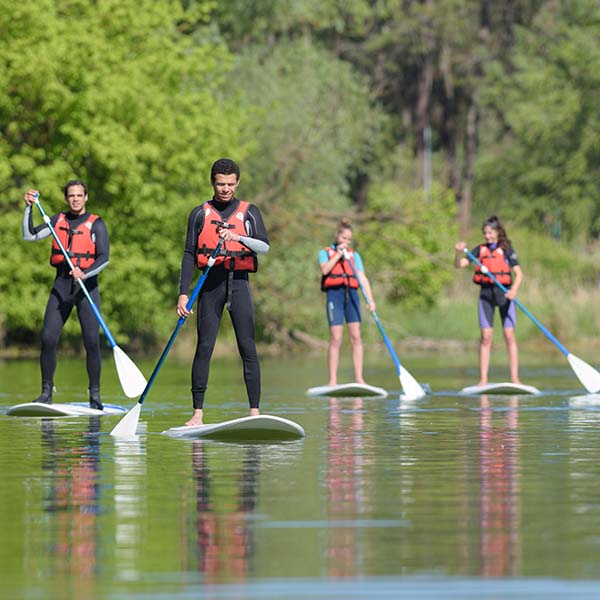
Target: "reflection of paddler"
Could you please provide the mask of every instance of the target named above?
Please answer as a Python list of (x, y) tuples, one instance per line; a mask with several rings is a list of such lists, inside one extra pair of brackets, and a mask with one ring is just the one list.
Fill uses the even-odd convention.
[(42, 442), (44, 450), (44, 470), (49, 472), (51, 484), (50, 492), (45, 502), (45, 511), (54, 514), (56, 538), (53, 544), (53, 553), (57, 561), (57, 572), (63, 575), (66, 584), (79, 586), (74, 595), (79, 598), (93, 595), (93, 576), (95, 572), (98, 533), (96, 519), (99, 509), (99, 490), (98, 479), (100, 418), (96, 417), (89, 417), (89, 433), (86, 433), (85, 444), (69, 447), (56, 434), (54, 421), (50, 419), (42, 419)]
[(509, 576), (517, 574), (517, 565), (520, 554), (519, 541), (520, 522), (518, 472), (519, 466), (518, 397), (513, 395), (509, 400), (508, 411), (501, 413), (506, 421), (499, 425), (493, 423), (493, 412), (487, 395), (482, 395), (480, 402), (481, 413), (480, 422), (480, 475), (481, 479), (480, 506), (482, 575), (489, 576)]
[[(360, 489), (357, 482), (362, 480), (363, 468), (363, 398), (353, 399), (350, 425), (342, 422), (343, 402), (332, 398), (329, 405), (327, 469), (325, 479), (328, 503), (328, 517), (331, 521), (340, 520), (353, 520), (364, 510), (362, 504), (364, 491)], [(361, 574), (356, 567), (359, 548), (357, 537), (357, 527), (334, 527), (329, 529), (328, 558), (330, 562), (329, 575), (337, 577)]]
[[(227, 579), (246, 580), (249, 562), (253, 551), (252, 531), (248, 526), (248, 517), (255, 509), (257, 490), (257, 478), (260, 460), (259, 447), (251, 445), (246, 447), (241, 474), (236, 478), (234, 486), (228, 485), (230, 479), (215, 481), (208, 463), (208, 449), (201, 440), (193, 441), (193, 470), (196, 478), (197, 500), (197, 541), (199, 552), (199, 569), (206, 577), (206, 582), (215, 582)], [(222, 473), (223, 469), (213, 469), (218, 473)]]

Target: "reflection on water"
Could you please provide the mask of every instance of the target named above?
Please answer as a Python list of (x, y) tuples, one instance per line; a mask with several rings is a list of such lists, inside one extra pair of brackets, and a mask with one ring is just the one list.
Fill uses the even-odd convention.
[(81, 444), (73, 445), (71, 435), (57, 433), (55, 421), (51, 419), (41, 419), (41, 439), (43, 454), (42, 467), (48, 474), (49, 488), (43, 502), (43, 510), (54, 515), (50, 551), (55, 563), (55, 582), (59, 587), (69, 587), (77, 598), (93, 598), (98, 558), (98, 525), (97, 520), (100, 498), (98, 480), (99, 463), (100, 459), (98, 435), (100, 428), (100, 418), (90, 416), (88, 434), (80, 437)]
[[(110, 438), (111, 418), (39, 419), (0, 417), (0, 531), (0, 575), (3, 597), (26, 598), (261, 598), (371, 598), (378, 597), (507, 598), (513, 582), (525, 595), (509, 597), (570, 598), (568, 582), (587, 592), (600, 576), (600, 400), (550, 392), (534, 397), (431, 395), (412, 403), (399, 399), (307, 399), (304, 395), (308, 378), (297, 375), (295, 363), (281, 359), (276, 366), (289, 385), (266, 395), (270, 413), (295, 418), (308, 432), (303, 441), (263, 445), (174, 440), (158, 434), (181, 419), (181, 372), (166, 365), (139, 427), (142, 434), (131, 440)], [(238, 408), (243, 385), (219, 396), (230, 372), (215, 364), (219, 383), (213, 386), (214, 415), (223, 420)], [(573, 386), (568, 366), (552, 378), (554, 388)], [(448, 389), (448, 385), (431, 370), (427, 376), (433, 389)], [(31, 363), (32, 381), (39, 365)], [(14, 393), (4, 404), (16, 404)], [(531, 383), (543, 388), (543, 381), (532, 379)], [(458, 370), (452, 381), (464, 379)]]
[(114, 445), (114, 512), (116, 516), (115, 533), (115, 554), (118, 577), (124, 581), (135, 581), (140, 575), (138, 564), (142, 551), (141, 544), (143, 536), (143, 515), (147, 514), (147, 497), (143, 490), (143, 485), (146, 475), (146, 440), (145, 436), (146, 424), (142, 422), (137, 427), (138, 434), (131, 438), (110, 438)]
[[(232, 464), (224, 464), (220, 467), (227, 469), (228, 478), (213, 477), (211, 470), (219, 468), (219, 451), (226, 447), (196, 439), (192, 444), (192, 470), (196, 495), (195, 511), (191, 513), (195, 522), (190, 528), (183, 521), (181, 540), (187, 562), (184, 569), (193, 570), (194, 566), (188, 562), (195, 556), (196, 564), (195, 569), (201, 573), (206, 584), (228, 581), (240, 582), (246, 580), (254, 550), (253, 530), (250, 523), (256, 504), (258, 475), (260, 468), (261, 445), (245, 445), (243, 459), (238, 472), (232, 470)], [(189, 532), (194, 532), (194, 537), (188, 540)], [(182, 510), (182, 516), (189, 512)]]
[[(334, 522), (328, 530), (327, 555), (329, 575), (337, 577), (361, 574), (360, 559), (360, 528), (354, 526), (351, 521), (358, 520), (364, 515), (368, 499), (364, 494), (369, 485), (364, 480), (364, 465), (363, 399), (343, 400), (330, 397), (328, 417), (327, 460), (325, 479), (328, 519)], [(349, 525), (342, 527), (335, 526), (336, 521), (350, 521)]]
[(519, 478), (520, 474), (519, 459), (519, 408), (517, 395), (506, 400), (506, 411), (494, 411), (488, 395), (482, 395), (480, 399), (480, 510), (482, 575), (491, 577), (517, 575), (520, 552), (520, 541)]

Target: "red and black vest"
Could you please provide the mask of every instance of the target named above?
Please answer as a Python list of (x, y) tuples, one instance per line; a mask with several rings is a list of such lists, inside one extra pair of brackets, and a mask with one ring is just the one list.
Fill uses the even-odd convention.
[[(93, 223), (99, 218), (98, 215), (89, 214), (86, 220), (78, 225), (76, 228), (72, 229), (66, 217), (66, 213), (60, 213), (54, 228), (58, 238), (66, 250), (74, 265), (82, 269), (86, 269), (92, 265), (96, 258), (96, 246), (91, 231)], [(66, 262), (64, 255), (53, 236), (50, 263), (52, 266), (59, 266)]]
[[(505, 286), (510, 286), (512, 281), (510, 266), (504, 252), (499, 245), (493, 251), (486, 245), (480, 245), (479, 250), (479, 262), (483, 265), (495, 276), (499, 283)], [(494, 285), (492, 278), (481, 272), (480, 267), (476, 264), (473, 282), (479, 285)]]
[[(347, 248), (348, 259), (342, 258), (336, 263), (330, 273), (322, 277), (321, 288), (323, 290), (334, 287), (345, 286), (352, 288), (359, 288), (359, 283), (354, 274), (352, 266), (356, 269), (354, 261), (354, 252)], [(325, 249), (330, 260), (336, 254), (336, 250), (330, 246)], [(352, 265), (348, 264), (351, 260)]]
[[(227, 220), (223, 221), (220, 214), (216, 212), (209, 202), (205, 202), (202, 206), (204, 217), (204, 224), (197, 241), (197, 266), (202, 269), (208, 265), (208, 260), (221, 238), (217, 233), (218, 226), (224, 222), (228, 225), (228, 229), (241, 236), (246, 236), (245, 221), (249, 203), (240, 200), (238, 208)], [(233, 271), (241, 271), (256, 272), (258, 265), (256, 254), (239, 242), (229, 241), (224, 243), (215, 261), (214, 265), (223, 265), (225, 269)]]

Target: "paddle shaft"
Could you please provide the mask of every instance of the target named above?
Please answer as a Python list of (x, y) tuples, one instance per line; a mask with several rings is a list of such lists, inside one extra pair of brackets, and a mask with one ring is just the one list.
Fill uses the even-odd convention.
[[(570, 353), (564, 345), (523, 305), (521, 303), (517, 298), (512, 298), (515, 303), (532, 321), (544, 334), (552, 343), (554, 343), (563, 354), (568, 357)], [(503, 291), (506, 293), (509, 291), (503, 284), (499, 282), (495, 275), (488, 270), (466, 247), (464, 251), (468, 258), (482, 269), (486, 269), (485, 275), (491, 278), (496, 285)]]
[[(138, 401), (139, 405), (143, 403), (159, 372), (181, 328), (188, 317), (182, 316), (178, 320), (177, 324), (155, 367), (141, 396)], [(225, 240), (221, 239), (212, 253), (208, 260), (208, 264), (203, 273), (194, 287), (186, 305), (186, 309), (190, 312), (199, 294), (211, 268), (215, 262), (217, 256)]]
[[(391, 356), (397, 370), (398, 375), (401, 375), (402, 368), (398, 357), (387, 335), (375, 310), (372, 310), (372, 315), (381, 334), (385, 344)], [(344, 252), (344, 258), (349, 264), (358, 283), (367, 304), (371, 304), (371, 300), (368, 296), (364, 287), (359, 277), (355, 267), (346, 252)]]
[[(115, 340), (108, 328), (99, 310), (92, 299), (82, 279), (76, 279), (76, 280), (87, 299), (112, 349), (117, 345)], [(60, 240), (55, 230), (51, 224), (50, 217), (45, 213), (36, 193), (36, 198), (35, 203), (39, 210), (45, 223), (49, 229), (53, 237), (63, 254), (72, 271), (75, 267), (67, 251)]]

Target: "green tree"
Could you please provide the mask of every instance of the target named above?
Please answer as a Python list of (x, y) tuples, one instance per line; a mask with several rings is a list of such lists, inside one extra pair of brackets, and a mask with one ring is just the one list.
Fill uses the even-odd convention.
[(478, 170), (479, 186), (502, 207), (503, 214), (539, 230), (561, 231), (567, 237), (589, 239), (600, 234), (600, 205), (597, 200), (600, 189), (600, 142), (598, 136), (600, 117), (597, 100), (600, 88), (600, 7), (593, 0), (583, 0), (575, 3), (554, 1), (546, 3), (529, 29), (521, 28), (517, 31), (515, 48), (508, 66), (496, 63), (489, 68), (489, 92), (484, 99), (489, 110), (497, 120), (480, 159)]
[(211, 162), (219, 155), (235, 154), (242, 161), (245, 153), (236, 133), (244, 120), (238, 109), (221, 94), (232, 57), (225, 46), (214, 41), (209, 29), (197, 27), (194, 36), (184, 34), (182, 23), (206, 20), (212, 2), (197, 2), (187, 11), (177, 1), (129, 0), (107, 0), (96, 3), (80, 0), (0, 0), (0, 241), (5, 249), (0, 277), (0, 311), (8, 338), (25, 339), (40, 328), (48, 283), (53, 273), (47, 264), (49, 248), (44, 244), (19, 243), (23, 190), (30, 186), (40, 188), (46, 212), (57, 212), (64, 207), (60, 185), (73, 176), (86, 180), (90, 189), (89, 209), (102, 215), (111, 235), (111, 265), (102, 275), (103, 304), (111, 331), (122, 340), (135, 333), (142, 338), (164, 331), (174, 314), (169, 308), (175, 303), (177, 278), (188, 212), (209, 193), (208, 174)]

